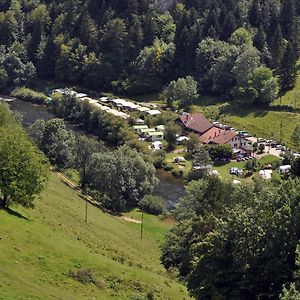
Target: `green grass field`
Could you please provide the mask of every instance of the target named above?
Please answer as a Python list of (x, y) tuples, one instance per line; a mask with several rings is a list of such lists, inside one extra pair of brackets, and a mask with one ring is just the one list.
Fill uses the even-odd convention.
[[(262, 109), (251, 109), (247, 107), (243, 107), (242, 105), (233, 105), (229, 107), (223, 115), (223, 122), (240, 130), (247, 130), (252, 134), (258, 137), (269, 138), (273, 138), (278, 141), (281, 140), (290, 147), (294, 146), (291, 141), (291, 137), (296, 125), (300, 124), (300, 114), (294, 113), (285, 112), (269, 111)], [(282, 123), (282, 129), (280, 128)]]
[[(160, 263), (160, 244), (166, 231), (172, 226), (168, 223), (160, 221), (157, 217), (145, 215), (144, 240), (140, 240), (140, 228), (139, 224), (130, 223), (104, 213), (92, 206), (88, 205), (88, 222), (84, 222), (85, 210), (84, 201), (78, 196), (76, 192), (61, 182), (57, 175), (51, 174), (49, 184), (41, 198), (36, 201), (35, 209), (28, 209), (11, 207), (27, 219), (22, 218), (0, 209), (0, 299), (7, 300), (26, 299), (146, 299), (147, 293), (154, 294), (154, 299), (190, 299), (184, 286), (169, 278), (166, 272)], [(74, 272), (82, 268), (91, 269), (93, 275), (98, 284), (83, 284), (69, 276), (70, 271)], [(134, 217), (138, 217), (138, 212), (132, 212)]]
[[(237, 179), (241, 181), (247, 181), (251, 180), (251, 177), (246, 178), (240, 177), (234, 176), (236, 175), (231, 175), (229, 172), (232, 167), (236, 167), (242, 171), (245, 167), (246, 161), (236, 162), (238, 161), (232, 161), (228, 163), (223, 165), (217, 165), (212, 168), (216, 170), (217, 170), (222, 178), (231, 180), (233, 179)], [(267, 155), (256, 161), (262, 166), (269, 164), (272, 164), (279, 160), (277, 156), (271, 155)]]

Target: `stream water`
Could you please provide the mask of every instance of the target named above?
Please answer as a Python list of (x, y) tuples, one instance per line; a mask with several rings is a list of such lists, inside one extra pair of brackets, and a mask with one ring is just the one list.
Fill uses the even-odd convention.
[[(174, 207), (178, 200), (183, 196), (184, 192), (184, 185), (183, 180), (177, 179), (167, 172), (163, 170), (157, 170), (157, 177), (159, 181), (158, 185), (154, 188), (154, 194), (160, 196), (165, 199), (167, 207)], [(10, 98), (8, 103), (12, 111), (13, 111), (20, 116), (23, 126), (27, 127), (34, 123), (36, 120), (41, 119), (48, 120), (56, 117), (45, 107), (40, 105), (36, 105), (19, 99)], [(79, 128), (69, 123), (66, 123), (67, 127), (72, 130), (78, 133), (84, 133)]]

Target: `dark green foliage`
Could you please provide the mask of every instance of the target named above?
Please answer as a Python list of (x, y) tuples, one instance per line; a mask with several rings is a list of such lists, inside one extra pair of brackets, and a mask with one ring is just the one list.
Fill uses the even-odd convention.
[(294, 160), (292, 164), (292, 168), (291, 171), (294, 176), (299, 177), (300, 177), (300, 158), (298, 158)]
[(136, 135), (134, 131), (124, 119), (117, 118), (98, 109), (92, 106), (86, 101), (81, 101), (71, 94), (69, 93), (61, 97), (56, 95), (53, 96), (53, 106), (52, 104), (53, 111), (58, 117), (73, 121), (83, 126), (83, 128), (91, 132), (102, 140), (106, 141), (114, 145), (131, 144), (135, 149), (139, 145), (133, 142), (136, 140)]
[(297, 74), (296, 65), (297, 60), (296, 56), (292, 43), (288, 43), (288, 45), (287, 45), (284, 53), (283, 56), (279, 73), (280, 75), (280, 79), (281, 87), (282, 91), (286, 91), (290, 89), (294, 86), (296, 79)]
[(170, 123), (165, 126), (164, 134), (164, 138), (167, 142), (168, 144), (167, 148), (169, 149), (167, 150), (172, 150), (175, 148), (176, 144), (176, 134), (178, 134), (180, 130), (180, 129), (178, 126), (171, 123)]
[(154, 151), (153, 155), (152, 153), (152, 158), (154, 166), (157, 168), (163, 168), (165, 163), (166, 154), (164, 150), (156, 150), (158, 151)]
[[(181, 1), (173, 5), (170, 1), (135, 0), (129, 1), (98, 1), (94, 0), (84, 1), (75, 0), (69, 1), (43, 1), (37, 0), (16, 2), (4, 1), (0, 2), (0, 41), (2, 46), (0, 64), (0, 87), (4, 89), (12, 86), (28, 84), (36, 74), (39, 78), (83, 85), (90, 89), (113, 89), (121, 93), (138, 94), (159, 91), (171, 81), (189, 76), (197, 79), (201, 93), (211, 93), (231, 96), (237, 85), (236, 79), (240, 76), (234, 72), (234, 61), (242, 53), (233, 48), (226, 50), (227, 44), (220, 44), (224, 50), (199, 55), (198, 45), (209, 38), (218, 41), (229, 42), (233, 33), (240, 27), (246, 28), (253, 36), (254, 46), (260, 51), (261, 63), (275, 70), (278, 75), (287, 43), (292, 43), (296, 61), (299, 56), (299, 4), (297, 0), (260, 1)], [(283, 90), (290, 87), (283, 81)], [(201, 61), (206, 62), (201, 69)]]
[(7, 207), (11, 204), (18, 204), (27, 207), (32, 207), (34, 199), (43, 189), (46, 182), (48, 165), (44, 157), (33, 145), (24, 131), (11, 114), (7, 106), (2, 103), (0, 106), (0, 132), (1, 136), (0, 143), (0, 190), (1, 192), (0, 207)]
[(233, 154), (232, 149), (230, 146), (231, 145), (207, 145), (206, 148), (212, 160), (227, 160), (231, 159)]
[(44, 152), (51, 162), (59, 168), (66, 168), (72, 166), (74, 162), (75, 141), (75, 137), (72, 131), (67, 130), (63, 120), (59, 119), (53, 119), (46, 122), (42, 120), (37, 121), (28, 129), (33, 139), (42, 151)]
[(135, 207), (145, 195), (151, 193), (154, 186), (157, 182), (155, 175), (155, 169), (151, 163), (144, 160), (142, 156), (135, 151), (127, 147), (121, 147), (117, 150), (103, 153), (94, 153), (89, 161), (86, 174), (86, 183), (103, 194), (103, 200), (102, 205), (108, 209), (117, 212), (123, 211), (127, 208)]
[(156, 215), (162, 214), (165, 210), (165, 200), (158, 196), (147, 195), (139, 202), (139, 206), (143, 211)]
[(278, 299), (283, 285), (291, 283), (297, 273), (298, 268), (295, 262), (297, 246), (299, 242), (300, 215), (299, 204), (299, 180), (279, 182), (274, 185), (270, 183), (259, 181), (252, 184), (231, 185), (215, 177), (210, 177), (206, 180), (194, 181), (187, 186), (187, 193), (180, 203), (175, 213), (179, 222), (169, 233), (163, 248), (162, 261), (167, 268), (176, 267), (187, 281), (190, 292), (196, 299)]

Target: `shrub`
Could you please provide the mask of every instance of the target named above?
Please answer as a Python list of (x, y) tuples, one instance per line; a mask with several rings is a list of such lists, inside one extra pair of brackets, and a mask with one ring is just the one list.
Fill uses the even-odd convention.
[(164, 150), (158, 150), (154, 152), (152, 156), (154, 166), (157, 168), (163, 168), (165, 163), (166, 154)]
[(32, 90), (24, 87), (20, 87), (11, 92), (11, 96), (14, 97), (22, 99), (22, 100), (34, 103), (40, 104), (44, 104), (47, 102), (48, 98), (45, 94), (38, 92)]
[(183, 173), (183, 171), (181, 170), (174, 170), (170, 173), (175, 177), (178, 178), (182, 177)]
[(91, 270), (89, 269), (81, 268), (73, 272), (74, 271), (69, 271), (69, 277), (70, 277), (84, 284), (93, 284), (99, 287), (101, 284), (99, 281), (94, 278), (94, 275), (93, 275)]
[(170, 166), (168, 165), (164, 167), (165, 172), (166, 171), (170, 171), (173, 170), (173, 166)]
[(163, 198), (162, 198), (158, 196), (146, 195), (139, 203), (139, 207), (144, 211), (151, 214), (157, 215), (162, 214), (165, 210), (165, 204)]

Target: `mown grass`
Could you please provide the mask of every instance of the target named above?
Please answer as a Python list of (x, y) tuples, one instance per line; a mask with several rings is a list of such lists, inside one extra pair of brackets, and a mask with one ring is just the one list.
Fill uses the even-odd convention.
[[(145, 213), (143, 215), (143, 236), (151, 236), (155, 239), (160, 243), (164, 242), (165, 235), (170, 228), (171, 230), (171, 228), (174, 223), (175, 222), (170, 219), (166, 219), (166, 220), (161, 219), (157, 216), (152, 215)], [(129, 212), (124, 215), (128, 217), (140, 221), (142, 221), (142, 213), (139, 209), (135, 209), (135, 210)], [(141, 224), (131, 223), (130, 224), (131, 226), (139, 230), (141, 230)]]
[[(222, 178), (230, 180), (235, 179), (242, 181), (249, 181), (253, 177), (249, 177), (245, 178), (241, 176), (239, 177), (230, 174), (230, 170), (233, 166), (241, 170), (244, 170), (245, 168), (246, 161), (236, 162), (238, 161), (231, 161), (227, 163), (222, 165), (214, 165), (213, 169), (217, 170)], [(258, 159), (257, 158), (257, 163), (261, 166), (263, 166), (269, 164), (273, 164), (279, 160), (279, 158), (273, 155), (267, 155)]]
[(296, 126), (300, 124), (300, 114), (295, 113), (272, 111), (261, 109), (251, 109), (246, 107), (240, 106), (236, 106), (226, 110), (226, 113), (224, 113), (223, 118), (223, 122), (240, 130), (246, 130), (252, 134), (258, 137), (268, 138), (272, 138), (278, 141), (281, 141), (290, 147), (294, 146), (291, 140), (291, 137)]
[[(185, 287), (169, 278), (160, 262), (160, 243), (163, 239), (163, 234), (170, 226), (161, 222), (155, 217), (145, 215), (145, 232), (143, 240), (140, 239), (140, 229), (138, 224), (132, 224), (109, 215), (90, 205), (88, 207), (88, 223), (84, 221), (85, 211), (85, 204), (75, 191), (64, 185), (56, 175), (52, 174), (47, 189), (37, 201), (34, 209), (12, 208), (28, 219), (21, 218), (0, 209), (0, 299), (10, 300), (21, 299), (146, 299), (147, 293), (154, 294), (154, 299), (189, 299)], [(81, 268), (90, 269), (98, 284), (83, 284), (68, 275), (70, 271), (75, 272)]]

